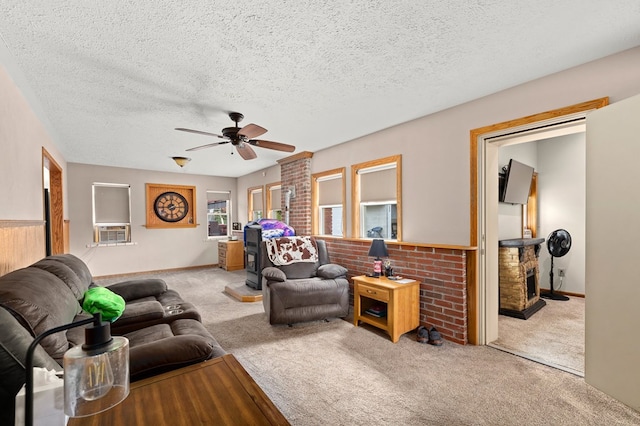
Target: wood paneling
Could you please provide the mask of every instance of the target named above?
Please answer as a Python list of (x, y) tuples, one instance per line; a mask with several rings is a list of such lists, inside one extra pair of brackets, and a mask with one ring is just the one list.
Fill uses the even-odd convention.
[(29, 265), (45, 257), (45, 228), (44, 221), (0, 221), (0, 276)]

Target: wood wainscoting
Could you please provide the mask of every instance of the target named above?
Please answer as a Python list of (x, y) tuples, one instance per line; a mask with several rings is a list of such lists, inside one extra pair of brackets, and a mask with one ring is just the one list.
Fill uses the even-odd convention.
[(45, 245), (45, 222), (36, 220), (31, 221), (9, 220), (0, 220), (0, 276), (4, 275), (19, 268), (25, 267), (39, 260), (46, 256)]

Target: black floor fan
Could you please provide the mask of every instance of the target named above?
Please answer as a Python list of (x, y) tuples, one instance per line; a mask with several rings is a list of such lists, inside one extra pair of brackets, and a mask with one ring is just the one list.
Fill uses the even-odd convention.
[(567, 254), (571, 247), (571, 237), (568, 231), (563, 229), (559, 229), (552, 232), (547, 239), (547, 247), (551, 258), (550, 281), (549, 279), (550, 287), (550, 292), (546, 293), (541, 293), (540, 297), (553, 300), (566, 301), (570, 299), (568, 297), (563, 295), (554, 293), (554, 287), (553, 283), (554, 275), (554, 267), (553, 265), (554, 257), (561, 257)]

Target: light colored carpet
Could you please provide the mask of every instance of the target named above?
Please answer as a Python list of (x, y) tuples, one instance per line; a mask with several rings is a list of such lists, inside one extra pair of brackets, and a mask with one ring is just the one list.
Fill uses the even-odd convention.
[(243, 303), (222, 292), (226, 284), (244, 282), (244, 271), (228, 272), (218, 269), (204, 269), (156, 275), (163, 278), (187, 300), (193, 302), (202, 314), (204, 324), (228, 352), (232, 353), (293, 425), (599, 425), (610, 424), (623, 425), (640, 424), (640, 414), (585, 383), (582, 378), (489, 347), (463, 346), (448, 342), (441, 347), (417, 343), (415, 333), (406, 334), (395, 344), (371, 327), (355, 327), (349, 321), (337, 320), (299, 324), (292, 327), (269, 325), (261, 302)]
[(498, 324), (499, 338), (492, 344), (498, 347), (552, 366), (565, 369), (579, 375), (584, 375), (584, 344), (585, 298), (570, 297), (569, 301), (558, 301), (545, 299), (547, 305), (526, 320), (500, 315)]

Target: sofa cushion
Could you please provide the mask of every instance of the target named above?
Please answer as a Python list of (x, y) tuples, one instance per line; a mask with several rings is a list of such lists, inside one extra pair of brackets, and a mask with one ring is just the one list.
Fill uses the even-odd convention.
[(316, 274), (319, 277), (329, 279), (333, 279), (339, 277), (345, 276), (348, 271), (345, 267), (335, 264), (326, 264), (318, 267)]
[[(56, 276), (42, 269), (34, 267), (28, 267), (13, 272), (2, 277), (2, 285), (0, 285), (0, 304), (12, 313), (18, 320), (34, 337), (50, 329), (72, 322), (74, 318), (81, 310), (80, 304), (69, 287)], [(68, 344), (65, 333), (56, 333), (44, 338), (40, 344), (50, 356), (56, 360), (60, 360), (68, 348)]]
[(73, 293), (77, 300), (81, 300), (84, 294), (91, 283), (90, 275), (88, 282), (85, 277), (84, 282), (73, 269), (65, 263), (59, 260), (61, 258), (47, 257), (30, 266), (42, 269), (55, 275), (66, 284)]
[(287, 279), (302, 279), (314, 277), (316, 273), (318, 267), (318, 263), (301, 262), (277, 267), (286, 275)]
[(125, 334), (130, 343), (130, 372), (132, 380), (136, 380), (166, 371), (206, 360), (226, 353), (201, 323), (195, 320), (187, 319), (180, 319), (167, 324), (159, 324)]

